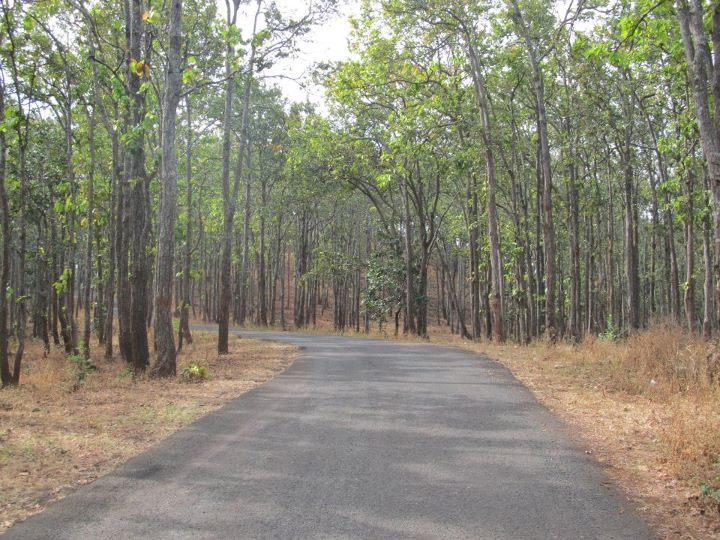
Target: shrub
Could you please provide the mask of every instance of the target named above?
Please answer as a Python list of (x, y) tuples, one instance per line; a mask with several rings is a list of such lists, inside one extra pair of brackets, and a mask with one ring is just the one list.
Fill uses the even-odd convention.
[(74, 365), (72, 372), (73, 378), (74, 380), (73, 391), (77, 390), (91, 372), (97, 368), (88, 358), (81, 354), (72, 354), (69, 358)]
[(598, 335), (598, 337), (601, 341), (616, 342), (623, 338), (623, 334), (619, 328), (615, 326), (611, 313), (607, 318), (606, 330)]
[(197, 362), (192, 362), (183, 369), (180, 375), (182, 379), (186, 382), (201, 382), (208, 379), (210, 375), (208, 369)]
[(132, 367), (133, 366), (126, 366), (119, 372), (118, 377), (120, 379), (130, 379), (134, 377), (134, 371)]

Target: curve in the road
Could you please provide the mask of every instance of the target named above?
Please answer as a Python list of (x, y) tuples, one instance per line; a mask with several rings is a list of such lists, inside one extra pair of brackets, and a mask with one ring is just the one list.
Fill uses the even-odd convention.
[(254, 336), (299, 344), (304, 353), (285, 373), (205, 417), (92, 484), (82, 488), (40, 514), (8, 530), (6, 538), (100, 539), (263, 538), (474, 539), (647, 539), (655, 537), (618, 492), (609, 486), (601, 467), (574, 444), (564, 427), (505, 369), (493, 361), (454, 348), (386, 342), (352, 338), (283, 333), (247, 333)]

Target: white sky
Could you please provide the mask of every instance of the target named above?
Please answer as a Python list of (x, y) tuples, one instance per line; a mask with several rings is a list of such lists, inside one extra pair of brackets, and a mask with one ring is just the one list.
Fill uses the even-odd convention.
[[(313, 26), (310, 31), (298, 44), (299, 52), (292, 57), (279, 60), (272, 68), (264, 72), (267, 85), (280, 87), (285, 97), (291, 102), (304, 102), (307, 98), (321, 109), (325, 110), (324, 88), (312, 83), (311, 74), (314, 65), (319, 62), (329, 62), (346, 60), (351, 57), (348, 45), (351, 29), (348, 17), (360, 15), (360, 0), (338, 0), (338, 13), (321, 25)], [(275, 0), (282, 13), (288, 16), (301, 17), (307, 10), (307, 5), (314, 0)], [(243, 32), (243, 36), (250, 36), (255, 2), (247, 2), (248, 5), (242, 6), (238, 15), (238, 24)], [(569, 6), (575, 8), (578, 0), (554, 0), (556, 15), (559, 19), (563, 18)], [(216, 0), (218, 7), (218, 14), (224, 21), (226, 16), (225, 0)], [(590, 30), (596, 21), (581, 21), (576, 24), (576, 28)]]
[[(311, 72), (314, 65), (319, 62), (328, 62), (345, 60), (350, 56), (348, 41), (351, 28), (347, 17), (359, 13), (359, 2), (355, 0), (340, 1), (339, 14), (320, 26), (314, 26), (298, 45), (299, 51), (294, 57), (279, 60), (273, 67), (265, 72), (267, 85), (277, 85), (290, 102), (303, 102), (307, 99), (320, 106), (324, 103), (323, 89), (311, 83)], [(290, 15), (300, 15), (306, 11), (309, 0), (275, 0), (282, 13)], [(251, 31), (253, 13), (247, 7), (238, 14), (238, 23), (246, 37)], [(224, 20), (226, 13), (225, 0), (216, 0), (218, 4), (218, 13)], [(297, 82), (279, 76), (295, 78)], [(302, 87), (298, 82), (304, 83)]]

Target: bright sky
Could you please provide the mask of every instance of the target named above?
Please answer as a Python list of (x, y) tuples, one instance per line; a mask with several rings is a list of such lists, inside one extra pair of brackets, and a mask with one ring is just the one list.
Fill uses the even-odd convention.
[[(300, 50), (294, 57), (283, 59), (264, 73), (269, 77), (267, 81), (268, 85), (278, 85), (282, 90), (284, 95), (292, 102), (302, 102), (308, 99), (321, 106), (323, 100), (323, 88), (313, 85), (310, 79), (313, 66), (319, 62), (328, 62), (345, 60), (349, 57), (348, 40), (350, 32), (349, 16), (359, 13), (359, 3), (355, 0), (345, 0), (340, 3), (338, 15), (333, 17), (321, 26), (314, 26), (298, 45)], [(309, 0), (275, 0), (281, 12), (293, 16), (299, 16), (306, 12)], [(251, 32), (253, 11), (241, 8), (238, 22), (245, 36)], [(224, 0), (216, 0), (218, 4), (218, 12), (224, 19), (226, 12)], [(296, 78), (297, 82), (283, 77)]]

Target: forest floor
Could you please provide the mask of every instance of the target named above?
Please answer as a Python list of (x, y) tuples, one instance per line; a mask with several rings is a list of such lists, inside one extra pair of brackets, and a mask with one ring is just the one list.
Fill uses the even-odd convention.
[(79, 386), (72, 364), (58, 349), (44, 358), (41, 345), (32, 343), (26, 353), (20, 387), (0, 391), (0, 532), (57, 500), (76, 487), (91, 482), (202, 416), (221, 407), (224, 403), (265, 382), (286, 369), (294, 360), (297, 349), (293, 346), (231, 336), (231, 355), (220, 357), (216, 354), (216, 334), (195, 332), (195, 343), (186, 347), (178, 358), (178, 374), (192, 362), (197, 362), (209, 370), (209, 378), (202, 382), (185, 382), (182, 376), (168, 380), (156, 380), (146, 377), (134, 379), (122, 361), (107, 362), (99, 357), (93, 361), (96, 367)]
[[(715, 353), (717, 345), (689, 335), (676, 324), (658, 323), (625, 339), (609, 340), (590, 338), (579, 344), (536, 342), (527, 346), (470, 342), (450, 333), (447, 327), (433, 327), (429, 330), (431, 343), (451, 345), (477, 352), (501, 362), (545, 405), (572, 427), (585, 451), (607, 467), (608, 475), (636, 506), (638, 511), (662, 538), (675, 540), (720, 538), (720, 386), (717, 381), (718, 357)], [(417, 341), (419, 339), (372, 333), (366, 337)], [(332, 324), (323, 320), (313, 332), (332, 331)]]

